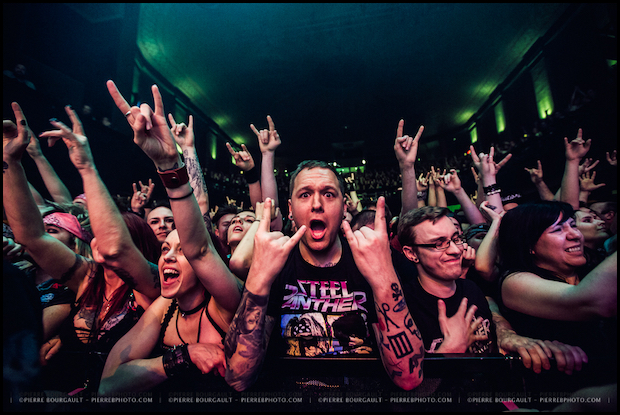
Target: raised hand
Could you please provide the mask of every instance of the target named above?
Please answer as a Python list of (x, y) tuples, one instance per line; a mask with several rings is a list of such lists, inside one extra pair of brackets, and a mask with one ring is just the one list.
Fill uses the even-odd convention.
[(580, 160), (586, 155), (590, 148), (591, 144), (591, 139), (584, 141), (582, 137), (582, 129), (580, 128), (575, 139), (569, 142), (567, 137), (564, 137), (565, 149), (565, 155), (567, 160)]
[(28, 127), (26, 118), (21, 108), (18, 103), (14, 102), (11, 105), (16, 121), (16, 123), (10, 120), (3, 120), (3, 157), (8, 157), (13, 160), (21, 160), (23, 154), (30, 142), (30, 130)]
[(394, 147), (396, 157), (401, 169), (408, 167), (413, 167), (416, 161), (419, 140), (424, 130), (424, 126), (420, 126), (414, 138), (407, 135), (403, 135), (404, 125), (404, 120), (401, 119), (398, 125)]
[(130, 106), (120, 93), (113, 81), (109, 80), (107, 83), (108, 90), (115, 103), (119, 109), (126, 117), (129, 124), (134, 132), (134, 141), (147, 155), (155, 164), (159, 171), (171, 170), (180, 166), (181, 159), (176, 147), (176, 142), (166, 120), (164, 110), (163, 101), (157, 85), (153, 85), (151, 89), (153, 94), (155, 111), (149, 105), (143, 103), (140, 107), (134, 106)]
[(591, 192), (606, 185), (605, 183), (595, 184), (594, 182), (596, 175), (596, 171), (591, 172), (587, 172), (579, 176), (579, 180), (580, 186), (580, 191)]
[(543, 175), (542, 166), (540, 160), (538, 160), (537, 163), (538, 168), (524, 168), (524, 170), (528, 172), (530, 175), (531, 180), (534, 184), (539, 183), (543, 180)]
[[(246, 288), (252, 293), (258, 295), (267, 295), (274, 280), (284, 266), (291, 250), (297, 245), (306, 229), (305, 225), (301, 226), (297, 232), (291, 237), (286, 236), (281, 232), (272, 232), (270, 229), (271, 220), (261, 220), (254, 238), (254, 250), (252, 258), (252, 262), (246, 282)], [(263, 210), (271, 211), (273, 202), (269, 197), (264, 202)]]
[(592, 158), (585, 158), (583, 163), (579, 165), (579, 175), (581, 175), (593, 169), (599, 163), (599, 159), (594, 162), (592, 162)]
[(189, 114), (189, 120), (187, 126), (184, 122), (177, 124), (175, 121), (173, 116), (169, 112), (168, 117), (171, 127), (171, 131), (176, 142), (181, 148), (183, 151), (187, 148), (194, 148), (194, 143), (195, 137), (193, 127), (193, 116)]
[(233, 157), (235, 161), (235, 165), (243, 171), (248, 171), (252, 169), (255, 165), (255, 163), (251, 154), (248, 150), (245, 144), (241, 144), (242, 150), (238, 152), (233, 149), (230, 143), (226, 142), (226, 146), (230, 153)]
[(381, 284), (380, 276), (386, 275), (386, 267), (392, 267), (390, 247), (387, 230), (387, 225), (385, 217), (385, 197), (381, 196), (377, 201), (374, 225), (374, 228), (364, 226), (353, 232), (348, 221), (342, 221), (341, 227), (350, 246), (356, 264), (361, 273), (366, 278), (373, 289)]
[(81, 170), (94, 167), (94, 162), (87, 138), (86, 138), (82, 124), (75, 111), (69, 106), (65, 106), (65, 110), (72, 122), (72, 130), (63, 123), (55, 119), (50, 120), (50, 123), (58, 129), (44, 132), (38, 135), (43, 138), (47, 138), (50, 145), (54, 145), (57, 140), (62, 139), (69, 150), (69, 156), (76, 169)]
[(440, 177), (437, 183), (445, 190), (450, 191), (448, 192), (454, 193), (462, 188), (461, 181), (457, 173), (456, 169), (451, 169), (449, 173), (444, 175)]
[(281, 143), (280, 137), (275, 127), (274, 123), (270, 115), (267, 116), (268, 125), (268, 129), (264, 129), (259, 131), (253, 124), (249, 124), (252, 130), (257, 136), (261, 153), (270, 152), (274, 152)]
[(133, 195), (131, 201), (131, 207), (133, 211), (140, 211), (149, 202), (155, 185), (150, 178), (148, 185), (145, 185), (139, 180), (140, 190), (137, 189), (136, 183), (132, 183)]

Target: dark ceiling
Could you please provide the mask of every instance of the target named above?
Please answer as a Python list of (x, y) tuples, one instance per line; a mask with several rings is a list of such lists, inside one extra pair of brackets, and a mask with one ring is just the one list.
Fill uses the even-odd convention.
[(311, 158), (330, 159), (345, 149), (350, 155), (371, 159), (390, 155), (398, 119), (405, 118), (406, 133), (414, 134), (420, 124), (425, 125), (425, 139), (462, 129), (495, 89), (519, 64), (526, 53), (561, 18), (569, 3), (484, 3), (394, 4), (374, 3), (314, 4), (153, 4), (141, 5), (137, 45), (148, 63), (190, 98), (236, 142), (255, 147), (256, 139), (248, 125), (266, 128), (266, 115), (272, 115), (283, 142), (276, 154), (282, 159)]

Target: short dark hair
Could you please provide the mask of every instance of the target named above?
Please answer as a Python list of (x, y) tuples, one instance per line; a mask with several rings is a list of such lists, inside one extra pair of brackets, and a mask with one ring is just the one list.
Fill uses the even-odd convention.
[(411, 246), (416, 243), (415, 241), (416, 235), (414, 227), (425, 221), (432, 221), (433, 224), (443, 217), (447, 217), (450, 213), (450, 210), (446, 208), (433, 206), (423, 206), (425, 207), (416, 208), (408, 211), (400, 217), (398, 225), (398, 240), (401, 246)]
[(305, 160), (300, 163), (290, 176), (289, 189), (289, 199), (292, 198), (293, 191), (294, 187), (294, 183), (298, 174), (304, 169), (323, 168), (328, 169), (332, 171), (336, 177), (338, 181), (341, 194), (344, 198), (345, 191), (345, 187), (343, 179), (334, 166), (326, 162), (317, 160)]
[(574, 216), (574, 210), (570, 204), (558, 201), (539, 201), (522, 204), (505, 212), (501, 222), (498, 237), (499, 248), (503, 267), (507, 270), (515, 270), (534, 271), (538, 268), (534, 264), (534, 256), (530, 252), (546, 229), (554, 223), (562, 215), (561, 224)]
[[(350, 223), (352, 229), (358, 229), (362, 227), (370, 224), (374, 224), (375, 219), (376, 211), (372, 209), (364, 209), (356, 214), (352, 219)], [(386, 215), (386, 226), (388, 230), (390, 221), (390, 220)]]
[(232, 214), (236, 215), (240, 212), (240, 208), (235, 205), (231, 204), (227, 204), (223, 205), (218, 205), (218, 208), (212, 219), (212, 223), (217, 227), (219, 224), (220, 219), (225, 215), (228, 214)]

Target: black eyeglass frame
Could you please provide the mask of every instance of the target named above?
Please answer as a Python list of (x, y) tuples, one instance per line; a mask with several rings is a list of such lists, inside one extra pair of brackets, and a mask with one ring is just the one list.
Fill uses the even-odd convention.
[[(456, 235), (452, 238), (447, 240), (441, 240), (436, 242), (432, 244), (410, 244), (409, 246), (421, 247), (430, 248), (434, 248), (439, 251), (445, 251), (450, 247), (450, 243), (454, 243), (457, 247), (462, 247), (465, 242), (465, 238), (461, 235)], [(447, 242), (446, 246), (442, 248), (439, 245), (446, 243)], [(456, 243), (456, 240), (461, 241)]]

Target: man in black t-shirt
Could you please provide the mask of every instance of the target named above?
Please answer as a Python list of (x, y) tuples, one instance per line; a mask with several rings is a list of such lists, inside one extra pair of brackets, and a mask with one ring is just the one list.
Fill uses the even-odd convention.
[(401, 275), (405, 298), (410, 307), (411, 315), (416, 322), (424, 340), (425, 351), (432, 353), (497, 353), (498, 351), (492, 315), (485, 297), (479, 287), (471, 281), (461, 278), (464, 241), (448, 216), (449, 210), (445, 208), (427, 206), (407, 211), (399, 220), (398, 236), (405, 256), (416, 264), (418, 276)]
[[(422, 381), (423, 344), (420, 335), (404, 300), (399, 280), (392, 264), (385, 217), (385, 198), (379, 198), (374, 229), (366, 227), (353, 232), (344, 218), (345, 202), (343, 181), (333, 167), (324, 162), (308, 161), (301, 163), (291, 176), (289, 196), (289, 212), (299, 230), (290, 238), (279, 232), (270, 232), (269, 221), (262, 221), (254, 239), (254, 253), (241, 302), (225, 341), (227, 366), (226, 381), (239, 392), (253, 385), (259, 374), (268, 349), (282, 358), (293, 359), (334, 358), (334, 363), (351, 356), (376, 355), (382, 360), (385, 371), (398, 387), (407, 390), (417, 387)], [(264, 209), (271, 209), (271, 199), (266, 199)], [(270, 365), (269, 370), (277, 372), (283, 368)]]

